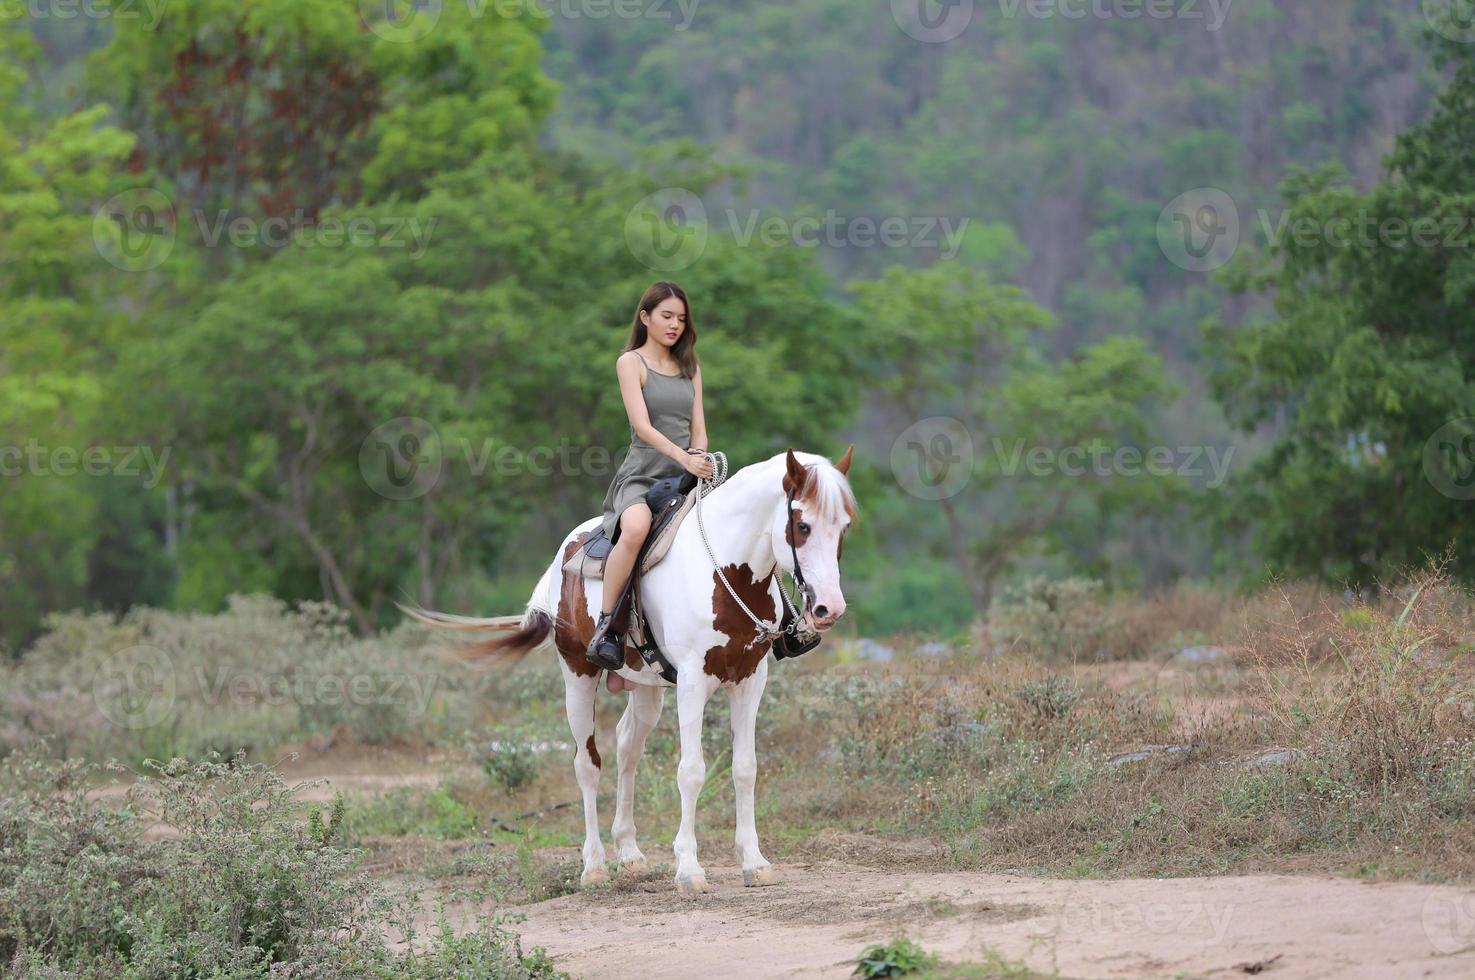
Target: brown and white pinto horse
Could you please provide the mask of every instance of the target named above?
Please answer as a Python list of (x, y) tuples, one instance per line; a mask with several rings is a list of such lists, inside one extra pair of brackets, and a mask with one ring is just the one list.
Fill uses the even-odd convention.
[[(665, 558), (642, 577), (641, 603), (655, 638), (675, 668), (680, 747), (677, 781), (681, 799), (681, 821), (674, 842), (676, 887), (684, 894), (696, 894), (709, 888), (697, 855), (694, 810), (707, 773), (700, 740), (705, 704), (718, 687), (727, 687), (731, 708), (732, 776), (736, 800), (735, 849), (746, 886), (770, 883), (774, 873), (759, 849), (754, 813), (756, 771), (755, 718), (767, 679), (769, 639), (752, 642), (761, 632), (720, 581), (712, 557), (749, 610), (771, 624), (782, 619), (779, 569), (792, 573), (793, 553), (815, 598), (803, 617), (812, 630), (827, 631), (845, 611), (838, 566), (843, 537), (857, 510), (847, 477), (853, 446), (835, 465), (818, 455), (789, 452), (743, 468), (701, 500), (702, 518), (711, 546), (710, 557), (694, 514), (683, 521)], [(516, 630), (510, 635), (469, 647), (472, 654), (518, 658), (549, 643), (557, 650), (566, 687), (566, 710), (575, 745), (574, 769), (582, 794), (586, 828), (581, 882), (586, 885), (608, 879), (596, 803), (602, 761), (594, 739), (594, 704), (601, 671), (585, 658), (594, 627), (591, 611), (600, 608), (602, 582), (563, 572), (562, 566), (600, 521), (594, 517), (571, 531), (540, 580), (523, 616), (474, 619), (415, 609), (404, 611), (428, 625), (459, 630)], [(633, 812), (635, 772), (647, 738), (661, 716), (667, 682), (627, 643), (625, 667), (607, 677), (610, 691), (629, 691), (629, 701), (616, 729), (618, 784), (612, 832), (620, 867), (639, 872), (647, 863), (637, 844)], [(793, 490), (792, 515), (786, 503)]]

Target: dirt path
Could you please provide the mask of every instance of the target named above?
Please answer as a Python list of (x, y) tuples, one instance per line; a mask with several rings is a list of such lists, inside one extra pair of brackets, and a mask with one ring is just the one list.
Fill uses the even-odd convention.
[(1149, 978), (1265, 976), (1281, 978), (1475, 977), (1475, 894), (1458, 888), (1313, 877), (1272, 876), (1108, 881), (1063, 880), (976, 873), (898, 873), (825, 863), (781, 865), (782, 883), (767, 888), (744, 889), (737, 868), (707, 865), (714, 892), (691, 901), (677, 897), (663, 874), (525, 907), (528, 921), (519, 927), (526, 947), (541, 945), (573, 976), (638, 978), (848, 976), (859, 949), (903, 930), (948, 962), (983, 962), (992, 951), (1047, 975), (1075, 978), (1120, 977)]

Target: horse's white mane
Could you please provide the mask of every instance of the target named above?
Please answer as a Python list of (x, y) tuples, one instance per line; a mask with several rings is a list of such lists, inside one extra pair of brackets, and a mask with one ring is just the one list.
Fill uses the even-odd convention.
[[(826, 458), (818, 454), (796, 451), (794, 455), (798, 461), (808, 467), (806, 484), (799, 489), (799, 496), (813, 496), (816, 502), (819, 520), (827, 522), (843, 522), (848, 514), (854, 514), (857, 508), (855, 498), (847, 478)], [(768, 459), (752, 465), (751, 469), (760, 470), (766, 477), (771, 469), (781, 472), (786, 468), (786, 453), (779, 453)]]

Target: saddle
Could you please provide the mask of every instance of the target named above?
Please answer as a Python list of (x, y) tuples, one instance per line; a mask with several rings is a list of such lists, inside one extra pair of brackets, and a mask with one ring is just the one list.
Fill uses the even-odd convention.
[[(652, 514), (652, 526), (636, 562), (635, 575), (647, 571), (665, 557), (680, 525), (695, 503), (696, 477), (690, 473), (657, 481), (646, 493), (644, 499)], [(613, 538), (607, 537), (602, 527), (596, 530), (579, 550), (564, 563), (563, 570), (590, 579), (602, 579), (605, 562), (620, 534), (620, 529), (617, 523)]]
[[(665, 556), (679, 524), (696, 500), (696, 477), (690, 474), (659, 480), (647, 492), (644, 498), (653, 515), (651, 530), (642, 544), (634, 566), (615, 605), (608, 629), (625, 636), (628, 643), (634, 646), (648, 665), (653, 666), (668, 684), (676, 684), (676, 669), (647, 630), (640, 600), (639, 582), (643, 573)], [(564, 570), (590, 578), (602, 578), (605, 561), (615, 541), (606, 537), (601, 527), (563, 566)], [(620, 535), (616, 526), (615, 539)]]

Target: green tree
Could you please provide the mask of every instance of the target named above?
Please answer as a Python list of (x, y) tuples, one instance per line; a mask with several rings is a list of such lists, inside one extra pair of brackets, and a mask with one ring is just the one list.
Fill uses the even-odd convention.
[[(873, 325), (867, 352), (879, 366), (872, 388), (881, 401), (902, 416), (898, 429), (939, 413), (956, 419), (973, 445), (968, 480), (935, 502), (942, 525), (929, 532), (913, 523), (905, 528), (910, 535), (950, 555), (980, 611), (989, 607), (1000, 579), (1019, 559), (1037, 551), (1067, 548), (1075, 537), (1091, 535), (1110, 514), (1137, 511), (1165, 501), (1178, 485), (1177, 478), (1151, 476), (1140, 457), (1123, 465), (1093, 462), (1123, 446), (1146, 452), (1152, 409), (1176, 393), (1157, 358), (1135, 339), (1119, 337), (1082, 348), (1059, 363), (1046, 357), (1044, 339), (1055, 321), (1017, 287), (997, 284), (961, 265), (943, 264), (920, 272), (894, 268), (880, 279), (854, 284), (860, 317)], [(940, 452), (923, 445), (917, 465), (938, 465)], [(903, 469), (910, 464), (904, 454), (893, 463)], [(967, 458), (956, 446), (946, 451)], [(1030, 465), (1031, 454), (1044, 465)]]
[(1236, 325), (1210, 320), (1206, 329), (1219, 363), (1213, 377), (1215, 394), (1247, 430), (1281, 418), (1275, 446), (1237, 484), (1236, 512), (1253, 514), (1256, 542), (1276, 573), (1313, 576), (1372, 589), (1378, 577), (1453, 547), (1458, 574), (1475, 578), (1475, 551), (1466, 490), (1475, 456), (1475, 236), (1475, 48), (1436, 38), (1438, 64), (1449, 69), (1450, 81), (1430, 120), (1399, 137), (1386, 180), (1362, 195), (1336, 166), (1292, 173), (1283, 183), (1285, 236), (1230, 270), (1226, 281), (1239, 292), (1273, 292), (1275, 315)]
[[(483, 161), (489, 169), (527, 162), (516, 150), (531, 143), (555, 91), (540, 69), (542, 17), (509, 15), (506, 5), (444, 4), (429, 12), (410, 2), (367, 4), (349, 0), (182, 0), (169, 4), (156, 25), (143, 18), (116, 18), (117, 29), (110, 43), (91, 59), (90, 85), (117, 101), (123, 121), (140, 135), (133, 167), (152, 174), (186, 232), (212, 240), (229, 221), (315, 223), (325, 209), (366, 200), (417, 199), (426, 193), (432, 176)], [(205, 254), (215, 262), (242, 257), (235, 249), (211, 247)], [(273, 249), (269, 244), (250, 254), (264, 256)]]
[[(230, 277), (201, 306), (174, 317), (158, 340), (136, 346), (128, 359), (134, 388), (169, 363), (168, 377), (138, 400), (133, 411), (161, 426), (158, 439), (177, 448), (174, 473), (211, 520), (194, 554), (206, 564), (184, 571), (184, 586), (197, 599), (217, 603), (231, 582), (212, 571), (236, 547), (247, 569), (270, 569), (270, 590), (287, 597), (327, 593), (367, 632), (395, 615), (387, 601), (405, 590), (424, 603), (455, 601), (445, 587), (488, 568), (540, 572), (564, 530), (593, 513), (629, 436), (613, 369), (639, 295), (657, 274), (641, 266), (625, 243), (632, 206), (669, 179), (702, 189), (718, 171), (698, 160), (661, 178), (586, 170), (571, 162), (540, 174), (482, 161), (434, 179), (423, 199), (324, 211), (324, 217), (421, 230), (424, 248), (394, 248), (381, 242), (336, 248), (293, 246)], [(854, 325), (824, 293), (824, 275), (813, 249), (742, 248), (715, 230), (703, 256), (678, 276), (693, 296), (713, 442), (739, 466), (791, 444), (819, 449), (854, 413), (859, 388), (846, 377)], [(384, 483), (383, 465), (406, 432), (381, 427), (407, 417), (417, 444), (407, 450), (440, 475), (402, 497)], [(818, 351), (836, 374), (813, 370)]]
[(43, 612), (84, 601), (90, 577), (89, 556), (102, 531), (97, 519), (101, 486), (84, 471), (89, 448), (112, 452), (115, 430), (100, 412), (110, 351), (125, 340), (132, 326), (117, 302), (128, 283), (102, 260), (94, 245), (94, 210), (118, 188), (117, 178), (134, 142), (128, 134), (105, 124), (110, 109), (101, 103), (50, 119), (33, 110), (34, 80), (43, 63), (40, 49), (21, 23), (0, 22), (0, 645), (17, 648), (33, 634)]

